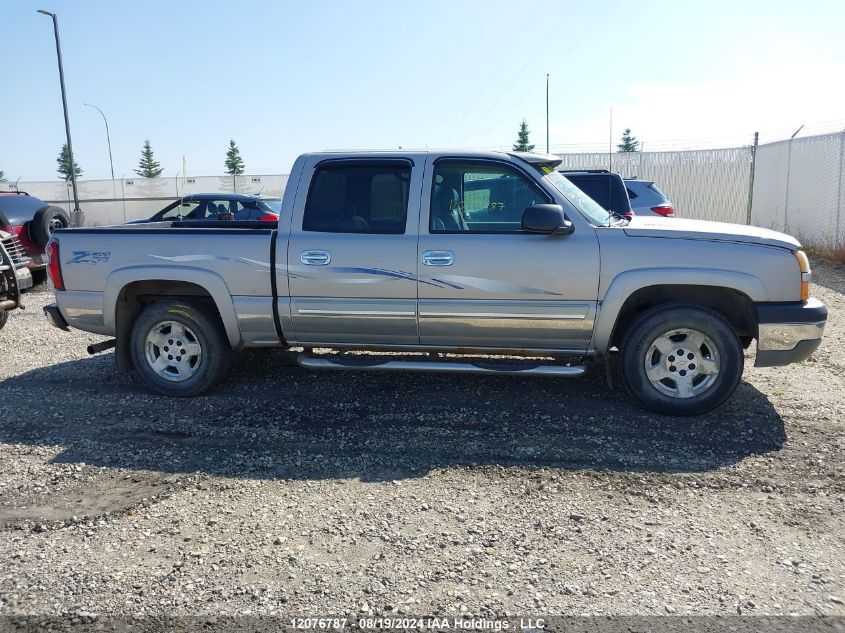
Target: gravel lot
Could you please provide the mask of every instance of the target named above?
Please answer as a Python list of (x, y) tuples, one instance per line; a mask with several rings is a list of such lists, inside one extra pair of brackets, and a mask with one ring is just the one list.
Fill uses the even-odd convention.
[(0, 614), (421, 614), (498, 616), (532, 614), (845, 614), (845, 493), (843, 447), (845, 405), (845, 266), (816, 265), (814, 292), (831, 310), (825, 341), (812, 359), (801, 366), (760, 370), (748, 366), (736, 396), (717, 413), (694, 419), (674, 419), (643, 413), (618, 389), (608, 392), (602, 374), (582, 380), (413, 374), (315, 373), (292, 366), (281, 352), (241, 353), (226, 384), (206, 397), (178, 401), (157, 396), (115, 371), (111, 352), (89, 358), (84, 346), (100, 337), (50, 328), (40, 310), (53, 296), (43, 287), (27, 295), (27, 310), (14, 313), (0, 337)]

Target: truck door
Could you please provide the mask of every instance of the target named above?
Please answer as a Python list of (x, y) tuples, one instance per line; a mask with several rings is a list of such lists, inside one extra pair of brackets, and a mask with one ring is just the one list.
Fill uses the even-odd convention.
[(579, 217), (575, 232), (567, 236), (538, 235), (521, 231), (522, 212), (531, 204), (556, 202), (521, 161), (440, 157), (427, 163), (426, 170), (418, 252), (419, 280), (419, 335), (422, 345), (468, 348), (556, 350), (582, 352), (588, 347), (595, 317), (599, 270), (599, 252), (595, 230)]
[(420, 196), (424, 157), (393, 157), (358, 159), (325, 156), (309, 156), (297, 194), (292, 217), (292, 227), (287, 256), (291, 322), (295, 340), (302, 345), (339, 344), (376, 346), (417, 345), (419, 341), (416, 314), (417, 301), (416, 262)]

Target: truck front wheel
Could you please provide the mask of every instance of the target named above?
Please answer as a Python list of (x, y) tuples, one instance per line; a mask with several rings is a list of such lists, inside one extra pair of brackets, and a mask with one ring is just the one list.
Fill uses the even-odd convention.
[(743, 372), (744, 358), (740, 340), (732, 326), (720, 314), (693, 305), (660, 305), (645, 312), (635, 321), (623, 340), (621, 352), (621, 366), (624, 384), (629, 393), (646, 408), (662, 414), (685, 416), (699, 415), (717, 408), (731, 396), (737, 387)]
[(231, 349), (221, 323), (212, 310), (201, 302), (189, 300), (159, 301), (146, 307), (138, 317), (132, 327), (130, 347), (133, 367), (150, 388), (165, 395), (181, 397), (198, 395), (213, 387), (227, 372), (231, 355)]

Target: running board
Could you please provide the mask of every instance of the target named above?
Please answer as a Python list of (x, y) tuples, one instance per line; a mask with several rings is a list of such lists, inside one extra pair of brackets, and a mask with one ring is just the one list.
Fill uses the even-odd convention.
[(387, 360), (381, 358), (349, 357), (322, 358), (300, 353), (297, 358), (298, 364), (304, 368), (315, 369), (405, 371), (465, 373), (496, 375), (538, 375), (564, 377), (574, 377), (583, 375), (586, 371), (585, 366), (569, 366), (514, 363), (499, 363)]

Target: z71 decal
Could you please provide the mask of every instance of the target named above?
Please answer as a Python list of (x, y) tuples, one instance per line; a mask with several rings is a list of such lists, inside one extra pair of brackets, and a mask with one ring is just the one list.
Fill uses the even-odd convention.
[(109, 261), (111, 253), (107, 251), (74, 251), (72, 257), (66, 261), (66, 264), (101, 264)]

